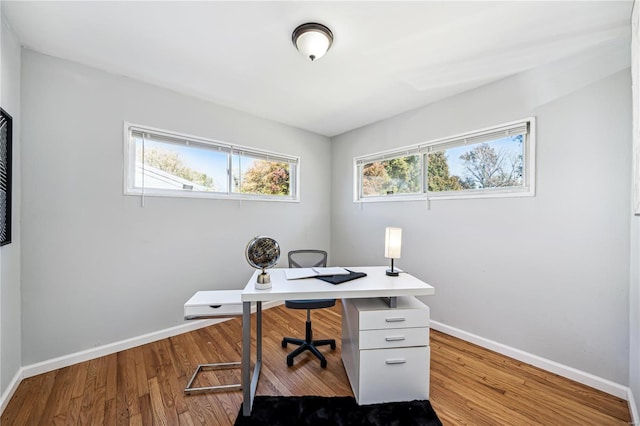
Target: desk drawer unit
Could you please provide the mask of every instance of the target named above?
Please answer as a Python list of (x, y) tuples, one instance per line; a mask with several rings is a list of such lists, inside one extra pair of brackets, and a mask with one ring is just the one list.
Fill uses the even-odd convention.
[(389, 402), (429, 399), (429, 374), (430, 358), (429, 335), (429, 308), (414, 297), (398, 297), (397, 308), (390, 308), (381, 298), (361, 299), (345, 299), (341, 302), (343, 307), (342, 330), (342, 359), (356, 399), (360, 405)]
[(427, 326), (417, 328), (390, 329), (376, 330), (361, 330), (359, 333), (359, 350), (368, 349), (393, 348), (402, 347), (429, 346), (429, 335)]
[[(357, 305), (360, 307), (360, 330), (367, 330), (394, 329), (404, 328), (425, 327), (429, 327), (429, 312), (428, 307), (413, 297), (399, 297), (397, 302), (403, 301), (403, 308), (399, 303), (397, 308), (389, 308), (383, 300), (375, 299), (357, 299), (360, 300), (367, 300), (370, 302), (363, 302)], [(380, 309), (385, 307), (387, 309)]]

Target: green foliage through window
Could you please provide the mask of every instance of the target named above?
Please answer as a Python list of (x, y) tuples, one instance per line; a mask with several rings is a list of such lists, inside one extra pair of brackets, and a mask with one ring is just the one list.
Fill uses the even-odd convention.
[[(521, 186), (523, 181), (523, 135), (517, 135), (472, 145), (428, 153), (429, 175), (429, 191), (433, 192), (448, 191), (460, 191), (472, 189), (504, 188)], [(460, 174), (451, 174), (449, 162), (455, 165)]]
[(445, 191), (455, 191), (465, 189), (459, 177), (450, 175), (449, 166), (444, 151), (438, 151), (428, 155), (428, 191), (434, 192)]
[[(460, 196), (493, 196), (521, 194), (534, 195), (533, 171), (534, 167), (534, 141), (532, 134), (534, 118), (480, 131), (415, 146), (400, 148), (395, 152), (369, 156), (355, 159), (358, 176), (358, 194), (355, 200), (370, 199), (374, 200), (393, 199), (397, 196), (408, 199), (431, 197), (456, 198)], [(422, 173), (426, 168), (426, 176)]]
[(143, 128), (125, 124), (128, 137), (128, 164), (125, 170), (126, 193), (151, 195), (204, 196), (267, 199), (297, 200), (296, 178), (298, 170), (298, 158), (291, 157), (228, 144)]
[[(179, 153), (170, 151), (159, 147), (153, 147), (145, 151), (144, 156), (144, 164), (158, 169), (175, 176), (181, 178), (208, 189), (213, 190), (214, 186), (213, 178), (205, 173), (197, 171), (187, 166)], [(138, 158), (142, 158), (142, 149), (138, 148)]]
[(363, 170), (363, 193), (365, 196), (421, 193), (421, 164), (419, 155), (412, 155), (410, 156), (401, 157), (369, 163), (364, 165)]
[[(249, 160), (250, 164), (244, 171), (236, 173), (234, 168), (234, 180), (233, 191), (248, 194), (262, 194), (286, 196), (290, 193), (290, 174), (289, 170), (290, 166), (288, 163), (268, 161), (269, 160)], [(239, 166), (237, 170), (242, 170)]]

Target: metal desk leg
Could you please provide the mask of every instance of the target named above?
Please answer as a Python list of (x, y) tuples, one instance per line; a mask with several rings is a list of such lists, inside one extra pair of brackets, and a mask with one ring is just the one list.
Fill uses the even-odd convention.
[(251, 377), (251, 326), (250, 322), (251, 308), (251, 302), (243, 302), (242, 342), (242, 374), (243, 396), (243, 416), (250, 416), (254, 398), (260, 373), (262, 361), (262, 302), (256, 302), (256, 361), (253, 373), (253, 377)]
[(250, 415), (253, 401), (250, 384), (251, 354), (251, 323), (250, 325), (251, 306), (251, 302), (243, 302), (242, 331), (242, 375), (243, 397), (243, 415), (245, 416)]
[(396, 308), (397, 306), (397, 296), (394, 296), (390, 297), (383, 297), (382, 299), (387, 303), (390, 308)]
[[(257, 360), (256, 364), (261, 366), (262, 362), (262, 309), (261, 311), (262, 302), (256, 302), (256, 329), (257, 341), (256, 356)], [(260, 369), (257, 370), (259, 373)]]

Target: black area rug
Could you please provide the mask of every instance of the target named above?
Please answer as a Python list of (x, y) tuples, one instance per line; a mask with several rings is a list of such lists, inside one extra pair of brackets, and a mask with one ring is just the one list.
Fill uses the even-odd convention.
[(292, 397), (276, 396), (255, 396), (254, 403), (251, 416), (243, 417), (241, 407), (234, 426), (279, 426), (326, 425), (345, 426), (360, 425), (395, 426), (415, 425), (442, 426), (442, 424), (428, 401), (416, 401), (376, 404), (359, 406), (353, 397), (329, 397), (307, 396)]

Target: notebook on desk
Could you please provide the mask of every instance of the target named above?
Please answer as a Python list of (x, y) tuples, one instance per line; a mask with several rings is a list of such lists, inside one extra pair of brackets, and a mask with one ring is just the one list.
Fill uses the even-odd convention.
[(349, 274), (342, 274), (326, 276), (316, 276), (315, 278), (328, 282), (332, 284), (338, 284), (342, 283), (367, 276), (367, 274), (362, 272), (357, 272), (346, 270)]
[(316, 277), (327, 276), (348, 275), (349, 271), (343, 268), (339, 267), (311, 267), (309, 268), (290, 268), (285, 270), (285, 275), (288, 280), (297, 279), (311, 278)]

